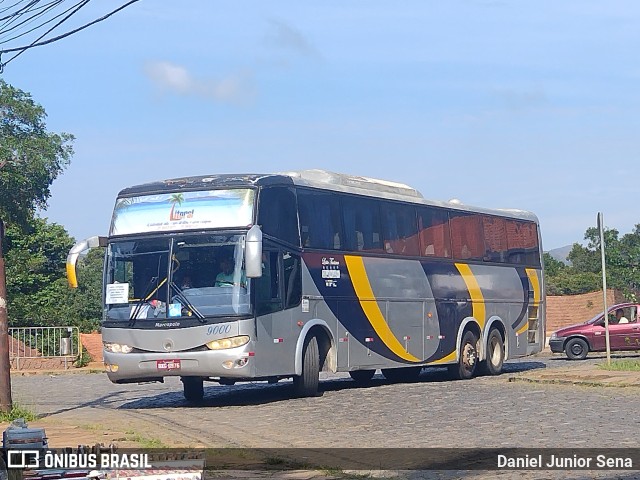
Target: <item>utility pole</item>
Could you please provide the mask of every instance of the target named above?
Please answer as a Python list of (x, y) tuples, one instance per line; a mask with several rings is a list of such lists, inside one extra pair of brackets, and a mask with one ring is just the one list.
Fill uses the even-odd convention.
[(0, 218), (0, 411), (4, 413), (9, 413), (12, 409), (9, 349), (7, 303), (5, 267), (3, 253), (4, 223)]

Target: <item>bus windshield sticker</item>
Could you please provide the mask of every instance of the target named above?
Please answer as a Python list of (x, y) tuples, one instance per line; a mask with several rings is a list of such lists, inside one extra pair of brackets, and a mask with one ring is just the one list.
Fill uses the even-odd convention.
[(129, 295), (129, 283), (115, 283), (111, 284), (108, 284), (106, 288), (106, 298), (105, 303), (109, 305), (114, 304), (127, 304)]
[(122, 198), (116, 201), (111, 224), (110, 235), (122, 235), (138, 233), (216, 228), (244, 227), (252, 223), (255, 191), (251, 189), (219, 190), (171, 193)]
[(180, 303), (172, 303), (170, 304), (169, 305), (169, 317), (179, 317), (181, 316), (182, 304)]

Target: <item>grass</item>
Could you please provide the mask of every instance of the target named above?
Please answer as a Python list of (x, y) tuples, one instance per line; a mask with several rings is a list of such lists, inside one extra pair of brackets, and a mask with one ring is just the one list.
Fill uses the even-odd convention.
[(124, 440), (137, 443), (143, 448), (167, 448), (168, 446), (158, 439), (145, 437), (132, 431), (127, 431)]
[(610, 365), (606, 364), (599, 364), (598, 367), (604, 370), (613, 371), (640, 371), (640, 360), (623, 359), (621, 360), (613, 360)]
[(25, 421), (33, 421), (38, 419), (38, 415), (33, 411), (19, 405), (14, 402), (12, 408), (10, 412), (0, 412), (0, 422), (6, 422), (15, 420), (22, 417)]

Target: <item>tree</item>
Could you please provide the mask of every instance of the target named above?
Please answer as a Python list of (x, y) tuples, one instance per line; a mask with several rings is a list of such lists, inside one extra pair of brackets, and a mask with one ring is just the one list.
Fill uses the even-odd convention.
[[(599, 233), (597, 227), (589, 227), (585, 233), (586, 246), (575, 243), (567, 257), (571, 266), (558, 266), (549, 255), (545, 253), (546, 280), (547, 293), (554, 295), (588, 293), (602, 288), (602, 265)], [(626, 298), (634, 301), (640, 290), (640, 224), (635, 226), (634, 231), (619, 238), (619, 232), (615, 229), (604, 229), (607, 286), (622, 291)]]
[(4, 221), (24, 226), (33, 218), (36, 208), (46, 208), (52, 183), (68, 164), (73, 153), (72, 144), (74, 137), (66, 133), (57, 134), (48, 132), (45, 125), (46, 113), (42, 106), (35, 103), (29, 94), (13, 87), (0, 78), (0, 216)]
[(73, 290), (68, 287), (65, 272), (66, 257), (74, 241), (61, 225), (47, 223), (46, 219), (34, 218), (25, 228), (19, 228), (15, 225), (9, 227), (6, 235), (7, 255), (7, 287), (9, 303), (9, 321), (12, 326), (77, 326), (84, 331), (92, 331), (98, 327), (101, 316), (101, 300), (102, 250), (93, 251), (79, 262), (78, 271), (82, 287)]

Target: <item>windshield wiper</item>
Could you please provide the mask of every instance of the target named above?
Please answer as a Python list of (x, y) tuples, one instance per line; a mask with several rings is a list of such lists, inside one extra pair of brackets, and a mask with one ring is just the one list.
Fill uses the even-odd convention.
[(192, 312), (193, 312), (198, 319), (202, 323), (206, 323), (204, 315), (188, 300), (181, 289), (172, 281), (169, 286), (176, 292), (175, 296)]
[(154, 284), (157, 282), (158, 278), (157, 276), (152, 276), (144, 291), (144, 293), (141, 297), (136, 303), (131, 313), (129, 321), (129, 327), (133, 327), (136, 323), (137, 317), (141, 310), (148, 297), (153, 291)]

